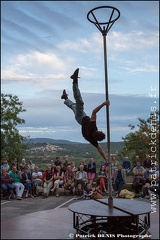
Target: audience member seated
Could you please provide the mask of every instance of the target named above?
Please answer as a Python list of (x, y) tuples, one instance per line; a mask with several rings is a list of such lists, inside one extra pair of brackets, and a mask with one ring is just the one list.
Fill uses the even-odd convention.
[(1, 188), (3, 192), (3, 198), (9, 200), (12, 198), (13, 200), (14, 196), (14, 192), (13, 192), (15, 187), (13, 186), (15, 185), (12, 185), (10, 177), (8, 173), (7, 172), (6, 168), (2, 168), (1, 173)]
[(87, 162), (86, 164), (85, 159), (82, 159), (78, 169), (79, 172), (80, 168), (81, 163), (84, 167), (84, 171), (87, 172), (88, 172)]
[(139, 158), (138, 154), (133, 162), (133, 168), (136, 167), (136, 162), (139, 161), (140, 161), (140, 156)]
[(72, 170), (74, 173), (75, 176), (76, 174), (76, 173), (78, 170), (79, 169), (75, 166), (75, 162), (72, 162), (71, 165)]
[(56, 166), (54, 162), (51, 162), (51, 171), (54, 172), (55, 172)]
[(33, 160), (30, 160), (28, 165), (28, 169), (31, 173), (32, 174), (35, 168), (35, 164), (31, 161)]
[(116, 197), (119, 197), (119, 194), (121, 190), (122, 186), (122, 185), (126, 183), (126, 173), (125, 169), (122, 168), (122, 164), (119, 164), (118, 167), (118, 169), (115, 169), (114, 180), (114, 181), (116, 185), (117, 193), (116, 192)]
[(64, 188), (65, 190), (69, 190), (72, 195), (73, 191), (75, 184), (75, 175), (73, 171), (72, 170), (71, 165), (68, 165), (67, 168), (67, 170), (64, 175)]
[(79, 169), (80, 170), (76, 172), (76, 185), (81, 184), (82, 186), (83, 191), (85, 187), (88, 182), (87, 174), (88, 173), (84, 171), (84, 165), (82, 164), (80, 164)]
[(3, 167), (4, 169), (5, 167), (7, 173), (9, 169), (9, 165), (6, 158), (4, 158), (2, 159), (1, 168), (1, 172)]
[(141, 165), (141, 161), (137, 161), (137, 166), (133, 168), (134, 179), (133, 182), (133, 189), (134, 189), (136, 194), (140, 193), (139, 192), (138, 188), (138, 184), (141, 183), (143, 187), (144, 183), (145, 185), (144, 171), (145, 171), (143, 167)]
[(146, 157), (143, 163), (143, 166), (145, 170), (145, 178), (148, 179), (149, 177), (151, 166), (151, 160), (149, 155), (146, 155)]
[(14, 159), (11, 165), (11, 169), (12, 171), (12, 167), (14, 166), (18, 169), (16, 170), (20, 169), (18, 167), (18, 163), (17, 158), (14, 158)]
[(56, 157), (55, 165), (57, 166), (61, 166), (62, 161), (61, 163), (60, 158), (61, 157)]
[(26, 192), (25, 198), (26, 196), (26, 198), (30, 197), (34, 198), (33, 194), (32, 193), (32, 176), (29, 170), (28, 166), (25, 166), (24, 171), (21, 175), (21, 180), (22, 184), (25, 186)]
[(93, 158), (90, 158), (90, 162), (88, 164), (88, 179), (90, 184), (92, 185), (93, 183), (94, 178), (95, 180), (96, 174), (96, 163), (95, 163)]
[(104, 189), (105, 194), (106, 193), (108, 193), (108, 192), (106, 188), (107, 184), (107, 179), (105, 167), (106, 166), (102, 165), (99, 172), (98, 173), (98, 185), (100, 185), (102, 193)]
[(154, 171), (158, 171), (159, 169), (159, 165), (157, 161), (153, 162), (152, 161), (151, 167), (151, 171), (150, 172)]
[(97, 200), (95, 199), (100, 199), (104, 198), (102, 192), (100, 185), (97, 185), (94, 190), (93, 192), (92, 199)]
[(24, 158), (23, 158), (21, 163), (20, 164), (20, 170), (22, 171), (25, 167), (26, 165), (27, 167), (27, 164)]
[(131, 168), (131, 163), (126, 155), (124, 162), (123, 160), (123, 166), (122, 164), (123, 170), (124, 168), (126, 172), (130, 172)]
[(136, 194), (136, 197), (141, 198), (146, 198), (150, 199), (151, 196), (150, 183), (145, 183), (145, 184), (142, 188), (142, 193), (140, 193)]
[(82, 185), (80, 184), (78, 184), (76, 188), (75, 193), (76, 197), (75, 195), (74, 199), (80, 199), (84, 198)]
[(11, 171), (10, 171), (9, 175), (11, 179), (12, 183), (15, 188), (16, 196), (17, 200), (22, 200), (22, 196), (24, 191), (24, 186), (21, 182), (21, 178), (20, 173), (15, 166), (13, 166)]
[(102, 164), (106, 167), (104, 168), (108, 167), (109, 163), (108, 164), (109, 159), (108, 161), (108, 156), (106, 156), (105, 162)]
[(42, 186), (43, 185), (42, 178), (42, 172), (40, 171), (39, 170), (38, 166), (35, 166), (34, 172), (32, 174), (32, 178), (33, 188), (33, 192), (34, 196), (39, 195), (37, 194), (38, 192), (37, 186), (38, 188), (38, 186)]
[(56, 169), (54, 173), (54, 186), (51, 190), (53, 193), (55, 190), (56, 194), (56, 197), (59, 197), (59, 193), (57, 192), (59, 192), (59, 188), (60, 186), (62, 187), (64, 183), (64, 172), (62, 171), (60, 166), (56, 166)]
[(67, 169), (67, 167), (70, 163), (69, 164), (68, 156), (65, 156), (64, 158), (63, 169), (64, 174), (65, 173)]
[(43, 195), (44, 200), (46, 198), (48, 198), (49, 194), (50, 191), (53, 186), (54, 172), (51, 171), (51, 165), (49, 165), (43, 175), (43, 185), (44, 189), (42, 190), (44, 190)]
[(150, 169), (151, 167), (151, 160), (149, 155), (147, 154), (145, 159), (143, 163), (143, 165), (145, 169)]
[(114, 177), (115, 171), (118, 167), (118, 164), (115, 156), (112, 156), (111, 163), (111, 172), (112, 182), (114, 182)]
[(93, 194), (92, 185), (89, 183), (87, 183), (86, 187), (83, 194), (85, 199), (91, 199)]

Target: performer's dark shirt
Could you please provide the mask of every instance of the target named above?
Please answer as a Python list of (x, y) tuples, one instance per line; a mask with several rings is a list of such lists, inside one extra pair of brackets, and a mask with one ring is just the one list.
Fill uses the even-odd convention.
[(83, 118), (82, 121), (82, 134), (84, 138), (88, 141), (94, 146), (97, 148), (98, 147), (98, 143), (95, 139), (94, 140), (92, 136), (94, 132), (96, 132), (98, 130), (96, 125), (96, 121), (90, 121), (90, 117), (88, 116), (87, 116)]

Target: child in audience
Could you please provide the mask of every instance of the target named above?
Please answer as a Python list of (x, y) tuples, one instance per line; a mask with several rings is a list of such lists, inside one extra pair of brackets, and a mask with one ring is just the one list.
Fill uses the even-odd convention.
[(97, 199), (102, 199), (103, 197), (102, 190), (100, 184), (96, 186), (94, 190), (92, 195), (92, 199), (96, 200)]
[(101, 194), (102, 196), (102, 190), (100, 184), (96, 186), (94, 192), (97, 193)]
[(78, 184), (75, 192), (76, 192), (75, 200), (76, 199), (80, 199), (84, 198), (84, 196), (82, 186), (81, 184)]
[(84, 195), (85, 199), (91, 199), (91, 198), (93, 194), (92, 186), (89, 182), (86, 186), (86, 189), (84, 191)]

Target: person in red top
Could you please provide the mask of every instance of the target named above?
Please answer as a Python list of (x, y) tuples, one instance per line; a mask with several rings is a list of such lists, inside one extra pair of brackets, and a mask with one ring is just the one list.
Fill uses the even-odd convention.
[(47, 198), (49, 195), (49, 193), (52, 187), (53, 187), (53, 183), (54, 173), (53, 171), (52, 173), (51, 166), (48, 166), (46, 171), (44, 172), (43, 177), (43, 183), (44, 181), (43, 185), (44, 189), (43, 198)]
[(78, 87), (78, 77), (79, 69), (78, 67), (70, 78), (73, 79), (73, 92), (76, 103), (73, 103), (69, 98), (68, 100), (68, 95), (64, 88), (61, 98), (65, 100), (64, 103), (67, 107), (71, 108), (75, 115), (75, 118), (78, 123), (82, 126), (82, 133), (83, 137), (95, 147), (96, 147), (98, 151), (104, 159), (105, 161), (109, 161), (108, 160), (104, 151), (100, 145), (99, 145), (98, 141), (101, 141), (105, 139), (105, 134), (102, 132), (98, 130), (96, 123), (97, 113), (101, 108), (105, 106), (109, 106), (110, 104), (109, 100), (104, 101), (104, 102), (97, 107), (92, 111), (91, 117), (87, 116), (87, 115), (84, 111), (84, 103), (82, 99), (80, 91)]
[(3, 198), (9, 200), (10, 200), (10, 199), (12, 195), (12, 199), (14, 195), (13, 191), (15, 187), (15, 186), (11, 184), (11, 180), (9, 175), (6, 170), (6, 168), (2, 168), (1, 175), (1, 188), (3, 191)]

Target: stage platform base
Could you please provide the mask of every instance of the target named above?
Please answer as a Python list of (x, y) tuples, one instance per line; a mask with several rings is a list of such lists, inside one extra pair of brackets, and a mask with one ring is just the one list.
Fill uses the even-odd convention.
[(69, 205), (68, 209), (73, 212), (73, 227), (79, 234), (90, 237), (99, 239), (103, 239), (108, 238), (108, 236), (112, 234), (116, 237), (118, 234), (133, 235), (137, 235), (137, 239), (141, 235), (145, 235), (150, 227), (150, 217), (151, 207), (150, 203), (142, 202), (136, 200), (124, 199), (114, 199), (113, 208), (109, 208), (108, 203), (108, 199), (100, 199), (98, 200), (85, 200), (78, 202)]

